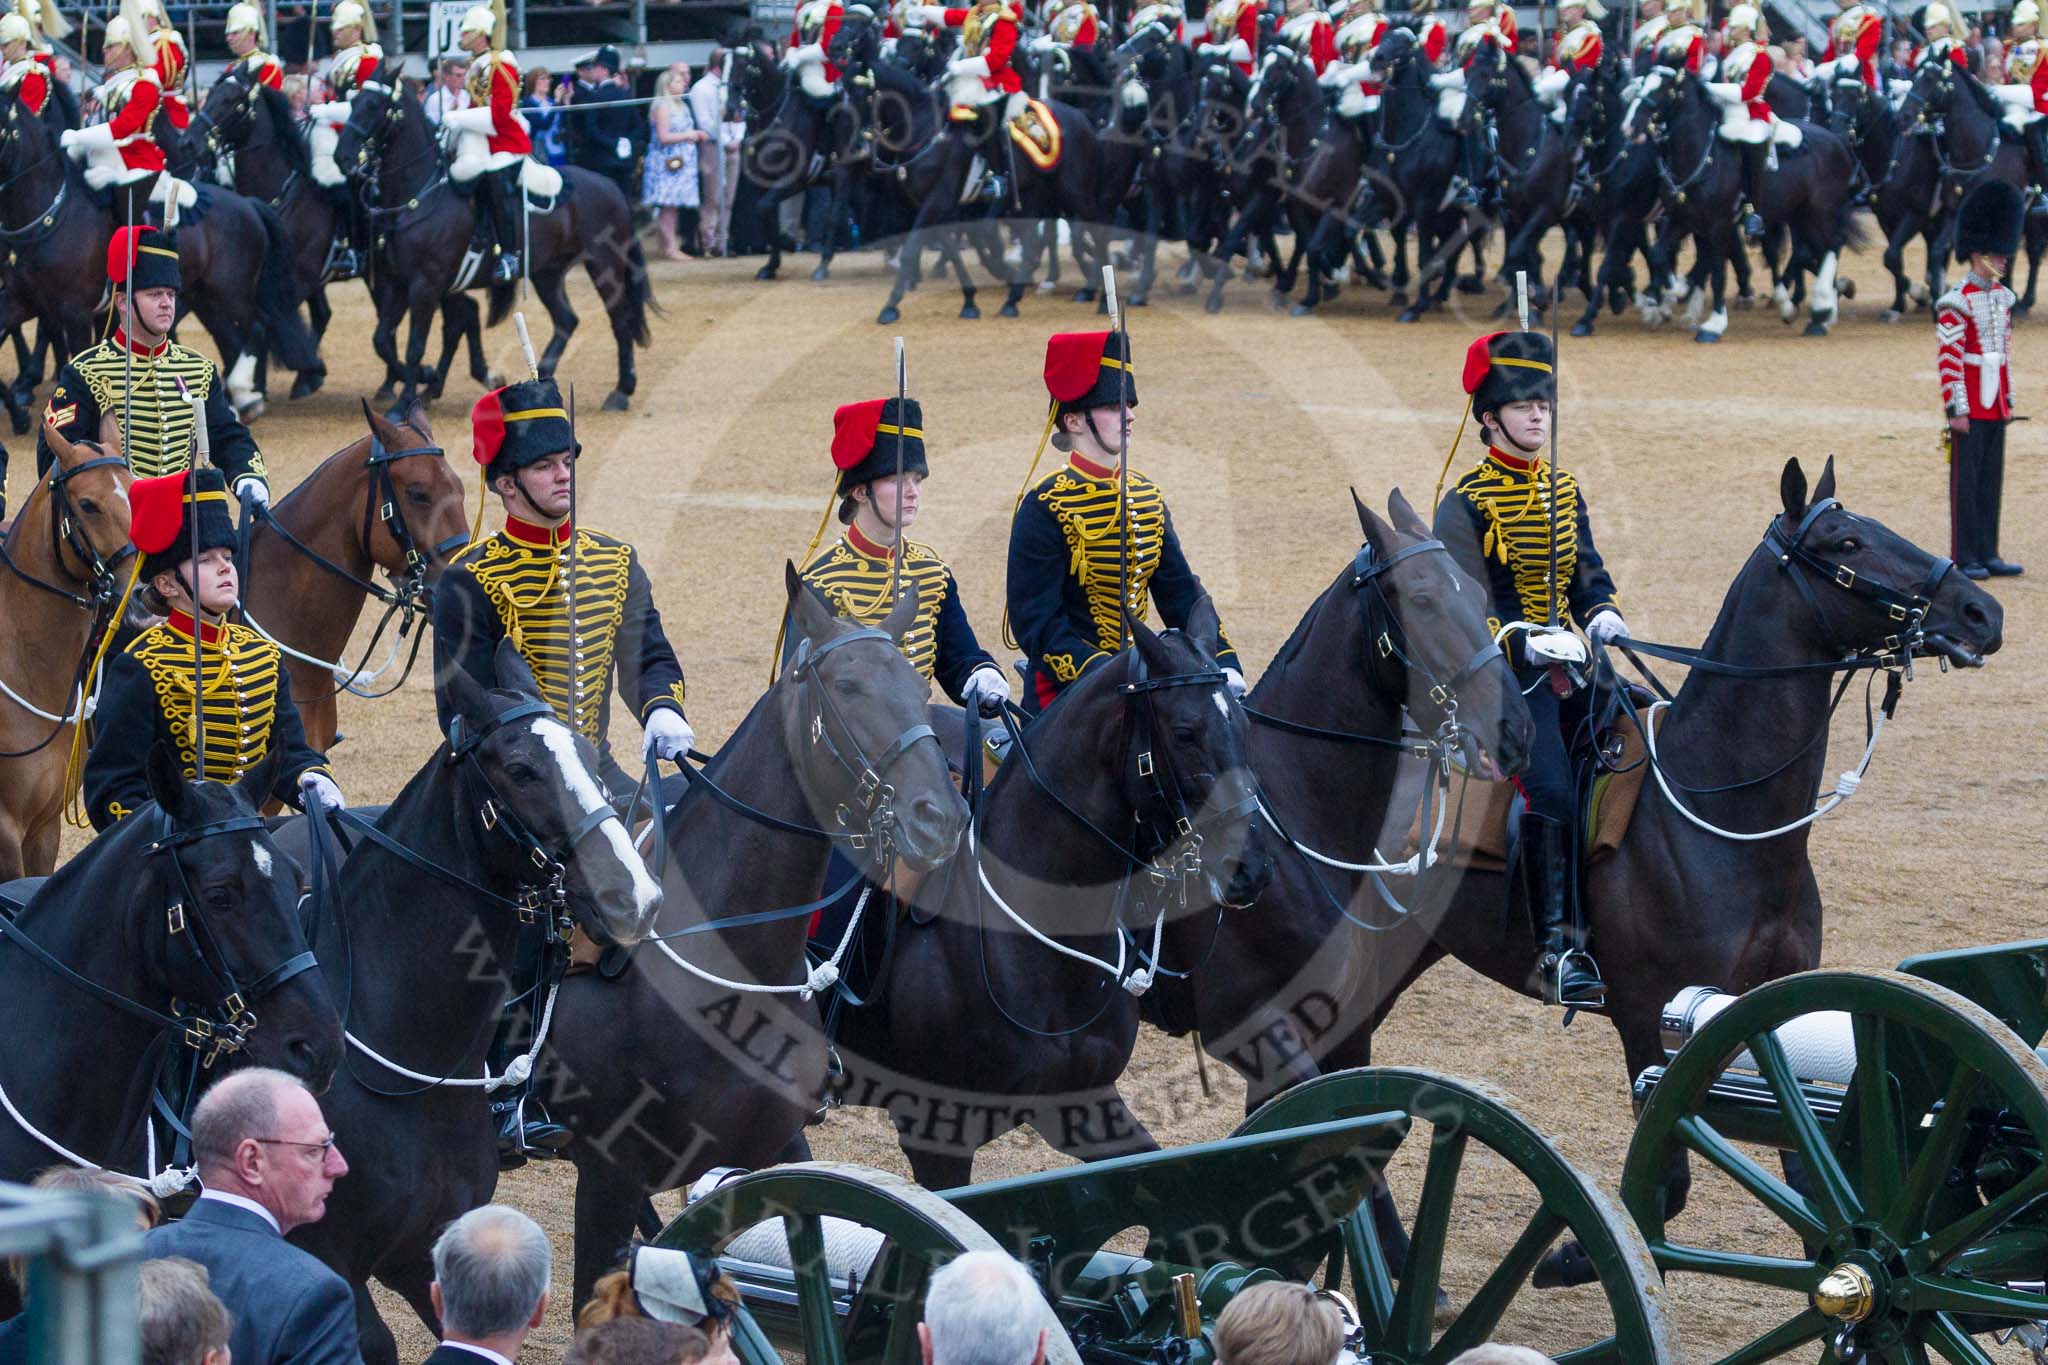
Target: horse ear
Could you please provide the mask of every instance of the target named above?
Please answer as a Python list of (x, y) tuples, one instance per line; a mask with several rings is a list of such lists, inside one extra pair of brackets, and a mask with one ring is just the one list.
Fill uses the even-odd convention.
[(1795, 455), (1787, 459), (1781, 478), (1781, 495), (1785, 515), (1795, 523), (1804, 513), (1808, 504), (1806, 476)]
[(530, 667), (508, 636), (500, 642), (494, 656), (496, 684), (499, 689), (516, 693), (524, 697), (539, 698), (541, 694), (537, 681)]
[(1812, 501), (1816, 503), (1828, 501), (1836, 496), (1836, 484), (1834, 466), (1834, 458), (1831, 453), (1826, 460), (1823, 472), (1813, 490)]
[(833, 615), (828, 606), (797, 572), (792, 562), (785, 560), (785, 567), (791, 624), (796, 635), (806, 640), (819, 641), (829, 634)]
[(145, 778), (151, 798), (175, 823), (188, 822), (192, 798), (191, 793), (175, 754), (165, 743), (159, 741), (152, 745), (145, 761)]
[(268, 800), (282, 775), (290, 754), (281, 746), (273, 745), (262, 760), (235, 783), (235, 791), (253, 809), (260, 810)]
[(453, 667), (447, 670), (443, 680), (455, 719), (459, 720), (465, 729), (478, 731), (487, 726), (493, 714), (488, 698), (481, 684), (464, 668)]
[(1361, 501), (1353, 488), (1352, 496), (1362, 531), (1376, 558), (1382, 561), (1390, 559), (1396, 550), (1396, 534), (1392, 527)]
[(1194, 639), (1212, 659), (1221, 652), (1222, 644), (1220, 619), (1211, 597), (1207, 592), (1202, 592), (1190, 607), (1185, 626), (1185, 633)]
[(1126, 614), (1125, 622), (1132, 635), (1138, 654), (1151, 669), (1161, 672), (1171, 672), (1172, 666), (1166, 647), (1160, 637), (1142, 622)]
[(1433, 534), (1432, 530), (1420, 517), (1398, 486), (1389, 493), (1388, 510), (1394, 525), (1404, 532), (1422, 539), (1429, 539)]
[(360, 400), (363, 413), (368, 425), (378, 441), (388, 448), (394, 445), (398, 438), (399, 430), (396, 424), (376, 413), (368, 407), (367, 400)]
[(918, 593), (914, 590), (899, 591), (895, 604), (880, 626), (900, 647), (906, 634), (916, 622), (920, 601)]

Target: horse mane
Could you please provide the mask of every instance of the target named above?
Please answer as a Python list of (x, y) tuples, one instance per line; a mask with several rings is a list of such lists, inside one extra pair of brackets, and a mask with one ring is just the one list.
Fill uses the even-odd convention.
[(258, 99), (270, 121), (275, 141), (292, 171), (304, 175), (311, 174), (310, 149), (306, 139), (299, 133), (288, 97), (281, 91), (259, 82), (257, 86)]
[(328, 468), (343, 457), (349, 455), (370, 438), (371, 433), (358, 438), (321, 460), (315, 469), (277, 500), (276, 511), (282, 512), (311, 487)]
[(1305, 648), (1308, 637), (1339, 586), (1345, 583), (1352, 566), (1348, 561), (1336, 577), (1312, 603), (1269, 662), (1266, 676), (1278, 676)]
[(1996, 126), (2002, 118), (2004, 110), (1997, 100), (1991, 96), (1983, 83), (1972, 71), (1960, 71), (1961, 85), (1971, 96), (1979, 110)]
[[(109, 829), (96, 835), (84, 848), (57, 867), (34, 899), (32, 909), (75, 898), (105, 864), (122, 870), (124, 882), (133, 882), (146, 865), (137, 846), (157, 838), (168, 819), (153, 800), (147, 801)], [(254, 812), (227, 787), (209, 783), (188, 784), (196, 802), (203, 803), (196, 824)], [(96, 918), (105, 920), (105, 906), (97, 903), (91, 908)]]

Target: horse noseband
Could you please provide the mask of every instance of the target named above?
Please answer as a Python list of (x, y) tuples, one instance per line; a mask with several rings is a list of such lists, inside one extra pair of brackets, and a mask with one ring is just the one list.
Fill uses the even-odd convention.
[[(1777, 554), (1780, 570), (1788, 572), (1795, 563), (1818, 575), (1840, 589), (1883, 607), (1889, 620), (1907, 627), (1903, 633), (1888, 635), (1876, 645), (1859, 647), (1854, 653), (1878, 649), (1893, 653), (1915, 651), (1924, 640), (1924, 620), (1941, 585), (1955, 565), (1948, 557), (1935, 557), (1917, 590), (1910, 593), (1862, 577), (1846, 565), (1827, 560), (1805, 548), (1804, 541), (1813, 524), (1827, 511), (1841, 509), (1838, 499), (1830, 498), (1818, 501), (1808, 509), (1789, 538), (1780, 532), (1775, 518), (1766, 532), (1765, 543)], [(1825, 623), (1825, 616), (1803, 579), (1794, 580)]]
[[(871, 841), (886, 852), (893, 840), (895, 790), (887, 780), (888, 773), (915, 745), (927, 739), (939, 744), (933, 727), (926, 722), (908, 726), (876, 760), (867, 758), (823, 683), (818, 662), (835, 649), (860, 641), (880, 641), (897, 650), (897, 642), (887, 632), (874, 627), (861, 627), (814, 646), (808, 639), (799, 640), (788, 673), (795, 679), (801, 696), (816, 682), (819, 702), (807, 726), (812, 746), (823, 746), (829, 756), (853, 781), (853, 799), (866, 819), (864, 830), (853, 832), (854, 807), (845, 801), (835, 806), (834, 819), (848, 833), (844, 836), (852, 850), (865, 851)], [(850, 760), (832, 737), (828, 714), (845, 736), (854, 756)]]

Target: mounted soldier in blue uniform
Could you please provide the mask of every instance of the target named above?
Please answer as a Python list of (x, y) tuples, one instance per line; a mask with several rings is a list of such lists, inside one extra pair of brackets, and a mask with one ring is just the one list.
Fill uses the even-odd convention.
[(1574, 625), (1601, 643), (1628, 637), (1615, 589), (1593, 540), (1586, 504), (1576, 478), (1547, 460), (1555, 385), (1555, 354), (1548, 338), (1537, 332), (1493, 332), (1471, 343), (1463, 370), (1464, 388), (1490, 444), (1485, 456), (1457, 480), (1436, 509), (1434, 530), (1463, 568), (1488, 587), (1493, 606), (1491, 622), (1520, 681), (1535, 725), (1530, 760), (1518, 780), (1527, 801), (1521, 843), (1524, 883), (1540, 954), (1541, 994), (1548, 1003), (1597, 1007), (1604, 1002), (1605, 986), (1583, 942), (1583, 922), (1573, 895), (1573, 781), (1563, 726), (1589, 654)]
[(83, 776), (84, 806), (95, 830), (104, 830), (150, 799), (145, 765), (153, 746), (160, 743), (176, 754), (186, 779), (232, 783), (259, 766), (274, 749), (287, 755), (272, 795), (293, 805), (316, 799), (332, 809), (346, 804), (324, 757), (307, 744), (278, 648), (250, 627), (230, 620), (240, 591), (233, 554), (236, 538), (224, 476), (218, 469), (208, 468), (135, 482), (130, 487), (131, 541), (143, 558), (136, 572), (147, 608), (166, 619), (135, 637), (106, 667)]
[[(1124, 579), (1124, 527), (1119, 515), (1120, 446), (1127, 444), (1137, 395), (1127, 342), (1120, 332), (1053, 334), (1048, 343), (1043, 377), (1052, 401), (1046, 431), (1068, 462), (1025, 490), (1015, 510), (1008, 557), (1007, 618), (1013, 644), (1026, 651), (1023, 707), (1039, 712), (1085, 671), (1117, 654), (1122, 644), (1124, 614), (1145, 621), (1148, 592), (1168, 628), (1182, 628), (1204, 590), (1184, 554), (1161, 489), (1136, 469), (1128, 471), (1129, 556), (1128, 598), (1119, 598)], [(1234, 694), (1241, 697), (1246, 689), (1237, 655), (1226, 639), (1217, 659)]]

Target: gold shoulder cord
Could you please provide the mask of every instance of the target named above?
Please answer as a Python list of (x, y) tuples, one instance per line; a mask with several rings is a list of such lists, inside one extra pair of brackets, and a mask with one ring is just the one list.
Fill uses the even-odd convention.
[[(1436, 506), (1440, 503), (1443, 487), (1471, 413), (1473, 396), (1468, 394), (1468, 400), (1452, 445), (1445, 458), (1431, 501), (1432, 515)], [(1489, 364), (1534, 369), (1547, 373), (1553, 372), (1554, 368), (1550, 363), (1513, 357), (1493, 357)]]
[[(87, 727), (82, 717), (73, 727), (74, 732), (64, 778), (66, 798), (65, 820), (75, 828), (90, 828), (90, 821), (81, 804), (83, 764), (87, 753), (85, 742)], [(125, 618), (126, 609), (139, 577), (143, 555), (137, 554), (131, 558), (131, 572), (115, 610), (111, 616), (79, 692), (79, 703), (82, 708), (85, 697), (95, 695), (102, 664), (116, 634), (115, 625)]]

